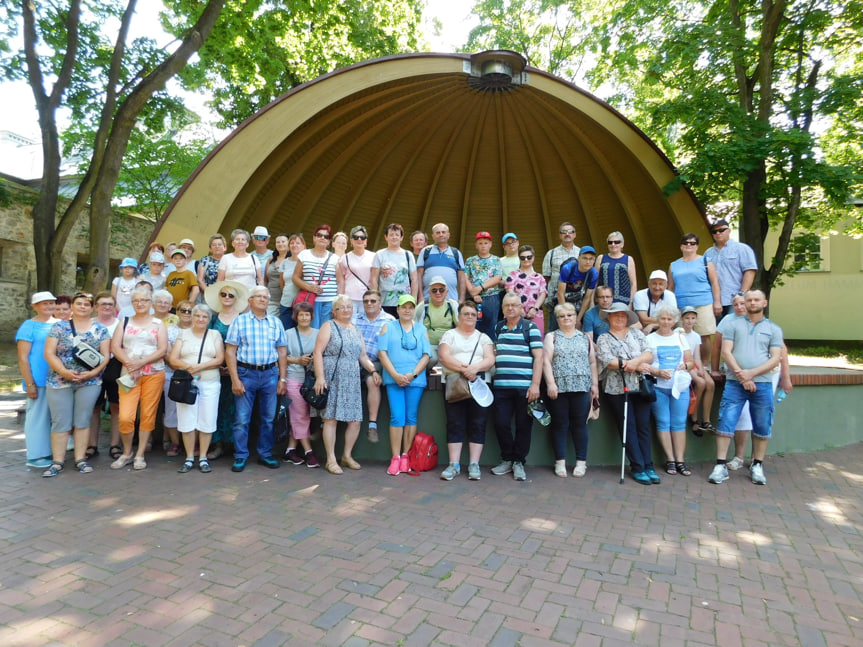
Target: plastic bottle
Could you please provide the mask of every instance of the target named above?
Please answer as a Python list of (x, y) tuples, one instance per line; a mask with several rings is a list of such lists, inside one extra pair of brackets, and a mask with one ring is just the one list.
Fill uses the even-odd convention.
[(483, 317), (483, 308), (482, 303), (478, 303), (477, 306), (477, 319), (482, 321)]
[(787, 398), (788, 394), (785, 390), (780, 388), (777, 393), (776, 396), (776, 402), (779, 403), (783, 402), (786, 398)]

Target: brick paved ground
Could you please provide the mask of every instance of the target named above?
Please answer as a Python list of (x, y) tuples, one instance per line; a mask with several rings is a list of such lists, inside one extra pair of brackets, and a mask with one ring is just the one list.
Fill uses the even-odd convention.
[(854, 646), (863, 644), (862, 446), (769, 459), (767, 488), (754, 486), (739, 472), (721, 487), (706, 483), (709, 466), (697, 464), (694, 477), (666, 477), (661, 486), (619, 485), (615, 470), (592, 468), (584, 480), (555, 478), (548, 467), (529, 466), (526, 484), (484, 473), (481, 482), (441, 482), (433, 472), (419, 478), (386, 476), (384, 464), (339, 476), (287, 465), (274, 472), (253, 464), (241, 475), (231, 474), (227, 460), (216, 461), (213, 474), (177, 474), (178, 461), (155, 453), (146, 472), (110, 471), (104, 449), (92, 476), (75, 473), (70, 462), (58, 478), (45, 479), (23, 466), (21, 428), (14, 421), (14, 395), (0, 401), (0, 645), (200, 645), (209, 647), (247, 645), (579, 645)]

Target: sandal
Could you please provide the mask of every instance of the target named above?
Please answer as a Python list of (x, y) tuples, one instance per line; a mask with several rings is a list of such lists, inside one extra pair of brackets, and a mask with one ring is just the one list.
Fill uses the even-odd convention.
[(147, 464), (145, 458), (142, 456), (135, 456), (133, 462), (133, 470), (143, 470), (147, 468)]
[(75, 462), (76, 467), (81, 474), (87, 474), (91, 473), (95, 470), (86, 459), (82, 459)]
[(691, 471), (685, 463), (686, 462), (678, 462), (674, 465), (676, 465), (676, 472), (684, 476), (689, 476), (693, 473)]
[(194, 462), (192, 458), (187, 458), (178, 470), (178, 473), (187, 473), (192, 470), (194, 466)]
[(87, 447), (85, 454), (85, 460), (89, 461), (93, 458), (99, 456), (99, 451), (97, 446), (91, 446), (93, 445)]
[(678, 472), (676, 465), (678, 465), (673, 461), (667, 461), (665, 466), (665, 470), (667, 474), (672, 475), (676, 475)]
[(223, 456), (223, 450), (220, 444), (206, 455), (208, 460), (215, 460)]
[(332, 474), (337, 475), (343, 474), (343, 471), (339, 465), (335, 462), (327, 462), (325, 468), (328, 472)]
[(690, 429), (695, 437), (703, 437), (703, 430), (702, 423), (699, 421), (690, 419)]
[(64, 464), (54, 460), (48, 468), (43, 471), (42, 477), (47, 478), (54, 477), (64, 470)]
[(701, 423), (700, 426), (702, 433), (706, 432), (709, 433), (716, 433), (716, 429), (709, 420)]
[(166, 456), (171, 457), (175, 457), (179, 455), (180, 449), (179, 444), (175, 443), (169, 445), (166, 451)]
[(111, 445), (109, 448), (109, 455), (111, 459), (115, 460), (119, 458), (122, 454), (122, 447), (118, 445)]

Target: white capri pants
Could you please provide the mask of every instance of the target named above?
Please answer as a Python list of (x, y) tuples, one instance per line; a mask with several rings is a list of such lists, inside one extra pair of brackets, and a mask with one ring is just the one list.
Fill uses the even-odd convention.
[(182, 433), (192, 432), (196, 430), (206, 433), (214, 433), (217, 427), (219, 398), (221, 387), (221, 382), (218, 378), (214, 380), (196, 380), (195, 383), (198, 389), (198, 394), (195, 404), (176, 403), (178, 430)]
[(163, 425), (170, 428), (178, 428), (177, 407), (177, 403), (169, 398), (168, 393), (173, 372), (174, 371), (165, 370), (165, 381), (163, 387), (163, 400), (164, 404)]

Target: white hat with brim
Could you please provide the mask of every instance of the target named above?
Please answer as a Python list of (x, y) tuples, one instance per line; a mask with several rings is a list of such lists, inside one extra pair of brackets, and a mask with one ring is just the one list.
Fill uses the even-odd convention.
[(631, 326), (639, 322), (638, 315), (623, 303), (618, 302), (613, 304), (607, 309), (600, 309), (599, 316), (601, 320), (607, 322), (609, 314), (619, 312), (623, 312), (627, 314), (627, 325)]
[(47, 301), (56, 301), (56, 297), (49, 291), (42, 291), (34, 293), (31, 297), (31, 305), (35, 305), (42, 302)]
[(205, 290), (204, 298), (206, 303), (212, 311), (217, 313), (221, 312), (223, 308), (219, 293), (224, 288), (229, 288), (235, 291), (236, 295), (235, 301), (237, 312), (242, 312), (247, 306), (249, 294), (248, 288), (240, 282), (229, 280), (224, 280), (208, 286)]
[(492, 392), (487, 383), (481, 377), (477, 377), (474, 381), (469, 382), (469, 389), (474, 400), (482, 407), (489, 407), (494, 401), (494, 397)]

